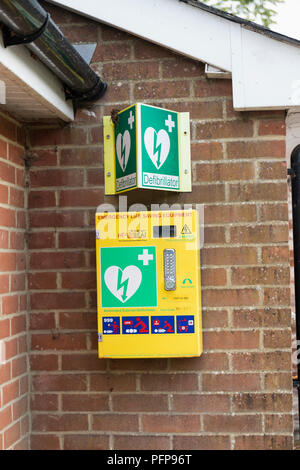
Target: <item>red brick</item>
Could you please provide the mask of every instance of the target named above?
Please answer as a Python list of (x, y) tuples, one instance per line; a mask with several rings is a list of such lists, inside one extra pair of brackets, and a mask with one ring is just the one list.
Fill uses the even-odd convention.
[(47, 269), (64, 269), (81, 268), (85, 266), (85, 262), (84, 253), (79, 251), (65, 252), (60, 252), (43, 252), (42, 257), (39, 252), (35, 252), (31, 253), (30, 260), (30, 269)]
[(292, 412), (292, 392), (289, 396), (285, 393), (239, 393), (233, 396), (233, 411), (238, 412), (248, 412), (252, 411), (259, 412)]
[(52, 370), (54, 371), (58, 369), (58, 356), (54, 354), (40, 355), (42, 354), (31, 354), (30, 359), (30, 367), (32, 371), (40, 370), (43, 371)]
[(74, 127), (68, 126), (62, 129), (58, 128), (50, 128), (32, 129), (30, 133), (30, 142), (32, 147), (45, 146), (50, 146), (54, 147), (57, 145), (83, 145), (87, 144), (87, 132), (85, 128), (79, 127)]
[(285, 183), (234, 183), (230, 185), (230, 189), (229, 200), (234, 202), (255, 201), (282, 201), (286, 202), (287, 194), (287, 187)]
[(242, 222), (250, 222), (256, 221), (257, 217), (256, 212), (256, 204), (248, 204), (239, 205), (235, 204), (233, 205), (209, 205), (204, 208), (204, 218), (206, 224), (220, 224)]
[(32, 334), (31, 339), (31, 347), (32, 351), (36, 351), (55, 350), (81, 350), (86, 348), (86, 333), (57, 333), (53, 332), (52, 334), (40, 334), (36, 333)]
[(259, 209), (260, 213), (260, 219), (262, 222), (265, 221), (288, 221), (288, 204), (286, 203), (281, 203), (283, 204), (277, 203), (273, 203), (275, 204), (261, 204)]
[(181, 78), (198, 77), (204, 74), (204, 64), (200, 62), (183, 57), (177, 57), (172, 60), (166, 60), (162, 62), (162, 78)]
[(276, 162), (270, 161), (272, 162), (262, 162), (258, 164), (259, 178), (262, 180), (266, 180), (273, 179), (280, 180), (278, 179), (286, 180), (287, 171), (286, 162)]
[(8, 187), (3, 185), (4, 184), (0, 184), (0, 203), (3, 204), (8, 204)]
[(125, 63), (109, 63), (104, 64), (102, 69), (103, 79), (110, 80), (139, 80), (143, 79), (150, 78), (154, 79), (159, 77), (159, 64), (156, 62), (127, 62)]
[(10, 183), (14, 184), (15, 182), (15, 167), (12, 165), (7, 164), (6, 162), (0, 161), (0, 168), (1, 180)]
[(231, 274), (232, 285), (248, 285), (269, 284), (273, 285), (282, 284), (288, 284), (289, 282), (290, 272), (289, 268), (277, 267), (269, 267), (264, 266), (264, 267), (235, 268), (232, 268)]
[(198, 378), (197, 374), (150, 374), (143, 374), (141, 377), (141, 391), (159, 391), (163, 392), (168, 391), (172, 391), (176, 392), (183, 391), (189, 391), (198, 390)]
[(252, 179), (254, 177), (255, 171), (253, 163), (231, 163), (225, 162), (223, 163), (212, 163), (208, 164), (202, 163), (196, 164), (195, 168), (196, 174), (195, 173), (196, 181), (203, 182), (225, 181), (244, 180)]
[(291, 333), (289, 329), (285, 330), (281, 330), (279, 331), (273, 330), (264, 332), (264, 347), (267, 348), (271, 348), (275, 349), (282, 348), (290, 348), (291, 346)]
[(202, 319), (203, 329), (220, 328), (224, 328), (228, 327), (228, 312), (225, 310), (207, 310), (203, 309), (202, 314)]
[(2, 391), (2, 406), (3, 406), (11, 402), (19, 397), (19, 380), (14, 380), (8, 384), (3, 386)]
[(65, 411), (76, 412), (76, 411), (81, 412), (87, 411), (91, 412), (100, 411), (98, 412), (105, 411), (109, 411), (109, 406), (108, 395), (102, 395), (89, 393), (85, 395), (83, 394), (72, 394), (62, 395), (62, 409), (65, 413)]
[(47, 231), (48, 232), (41, 232), (31, 233), (29, 234), (28, 245), (29, 249), (37, 249), (50, 248), (54, 248), (55, 244), (55, 234), (53, 231), (52, 233)]
[(260, 390), (260, 375), (255, 373), (251, 374), (247, 373), (248, 374), (202, 374), (202, 389), (205, 391), (214, 391), (216, 392), (220, 390), (227, 391), (253, 391)]
[(21, 436), (20, 423), (19, 421), (10, 426), (5, 432), (4, 430), (4, 448), (7, 449), (20, 439)]
[(71, 43), (75, 43), (78, 42), (78, 38), (84, 38), (84, 42), (97, 42), (98, 38), (99, 29), (99, 25), (95, 22), (88, 21), (90, 23), (79, 25), (66, 25), (61, 28), (62, 32)]
[(26, 356), (22, 356), (17, 358), (12, 361), (12, 378), (15, 378), (20, 376), (26, 373), (27, 371), (27, 358)]
[(92, 451), (99, 450), (107, 450), (109, 447), (109, 436), (103, 435), (97, 435), (99, 434), (94, 435), (89, 432), (88, 435), (84, 434), (79, 434), (78, 431), (76, 435), (68, 434), (64, 435), (64, 449), (67, 450), (94, 450)]
[(7, 157), (7, 145), (8, 145), (6, 141), (5, 141), (0, 138), (0, 158), (6, 159)]
[(33, 426), (36, 431), (48, 432), (81, 431), (88, 430), (88, 419), (87, 415), (81, 414), (33, 414)]
[(23, 232), (10, 232), (10, 241), (9, 245), (10, 249), (17, 250), (24, 250), (25, 244), (25, 233)]
[(227, 282), (227, 277), (226, 270), (222, 268), (218, 269), (202, 269), (201, 276), (201, 282), (202, 286), (225, 286)]
[(119, 45), (102, 43), (98, 45), (93, 56), (93, 62), (101, 62), (110, 61), (112, 62), (120, 60), (125, 60), (130, 58), (131, 48), (131, 44), (117, 44)]
[(278, 351), (274, 352), (245, 352), (237, 353), (233, 354), (232, 360), (233, 368), (237, 371), (243, 370), (246, 371), (256, 370), (269, 371), (273, 370), (276, 371), (282, 370), (286, 371), (290, 370), (291, 358), (289, 352)]
[(92, 207), (97, 207), (103, 200), (104, 193), (102, 189), (84, 189), (80, 190), (69, 190), (60, 192), (60, 198), (59, 205), (67, 207), (74, 206), (85, 207), (83, 206)]
[(12, 318), (11, 319), (11, 335), (13, 336), (21, 333), (25, 333), (26, 335), (26, 326), (27, 322), (26, 315), (25, 313), (23, 314), (21, 314)]
[[(125, 101), (127, 102), (127, 106), (129, 106), (130, 102), (130, 87), (128, 83), (126, 82), (123, 83), (119, 81), (116, 83), (110, 83), (104, 95), (101, 99), (101, 103), (105, 104), (106, 103), (117, 103), (117, 104), (121, 101)], [(126, 105), (122, 105), (122, 109), (126, 107)]]
[(76, 227), (81, 228), (85, 226), (84, 217), (84, 211), (79, 211), (77, 208), (76, 210), (52, 211), (35, 211), (29, 213), (30, 226), (33, 228), (37, 228), (50, 227), (53, 231), (53, 227), (69, 227), (73, 228)]
[(250, 247), (246, 247), (242, 246), (240, 247), (228, 247), (224, 248), (218, 247), (208, 248), (204, 248), (202, 252), (202, 265), (224, 265), (222, 266), (231, 265), (256, 264), (257, 260), (257, 253), (256, 248)]
[(31, 172), (31, 187), (54, 186), (83, 186), (83, 181), (84, 175), (83, 170), (79, 169), (49, 169), (45, 170), (35, 170)]
[(76, 148), (62, 148), (60, 151), (60, 164), (63, 166), (83, 166), (85, 167), (89, 165), (95, 165), (100, 164), (103, 160), (102, 153), (99, 148), (83, 147)]
[(201, 431), (200, 415), (173, 415), (161, 414), (159, 415), (144, 415), (142, 418), (142, 429), (144, 432), (157, 433), (196, 433)]
[[(59, 325), (61, 329), (78, 329), (97, 330), (97, 319), (94, 313), (94, 311), (90, 312), (76, 312), (60, 312), (59, 317)], [(98, 363), (99, 365), (99, 360)]]
[(177, 436), (175, 435), (173, 439), (173, 446), (174, 450), (231, 450), (230, 438), (229, 436), (215, 435), (181, 436)]
[(29, 273), (28, 278), (28, 284), (30, 289), (55, 289), (57, 286), (56, 279), (57, 277), (56, 272), (40, 272), (36, 273)]
[(38, 375), (34, 375), (32, 379), (33, 391), (37, 392), (54, 391), (56, 392), (61, 391), (69, 391), (73, 392), (78, 391), (87, 391), (87, 381), (86, 374), (65, 374), (67, 373), (59, 374), (45, 374), (47, 373), (41, 374), (39, 373)]
[(139, 412), (144, 411), (142, 412), (168, 411), (168, 401), (166, 395), (161, 395), (157, 394), (153, 395), (149, 394), (122, 394), (117, 395), (112, 395), (112, 402), (113, 410), (116, 411)]
[[(136, 59), (156, 59), (154, 60), (165, 58), (173, 58), (174, 54), (166, 48), (161, 47), (140, 39), (134, 39), (134, 55)], [(129, 37), (132, 38), (132, 36)]]
[(4, 315), (9, 314), (17, 313), (18, 312), (18, 308), (19, 302), (18, 295), (9, 295), (7, 296), (3, 296), (2, 299), (2, 312)]
[(161, 81), (141, 82), (137, 83), (134, 88), (134, 95), (136, 100), (143, 99), (157, 99), (170, 98), (175, 95), (178, 97), (184, 97), (189, 96), (190, 92), (190, 86), (189, 81), (184, 81)]
[[(118, 392), (123, 392), (136, 391), (136, 378), (135, 374), (123, 374), (101, 373), (96, 374), (91, 374), (90, 379), (90, 384), (91, 390), (95, 391)], [(72, 359), (70, 356), (70, 364)], [(99, 359), (97, 363), (99, 364)], [(99, 365), (98, 369), (99, 371)]]
[(275, 432), (287, 432), (292, 433), (293, 431), (293, 418), (291, 414), (286, 414), (288, 415), (279, 414), (281, 415), (266, 415), (265, 420), (265, 426), (266, 432), (274, 433)]
[(232, 94), (232, 84), (231, 80), (219, 79), (204, 79), (195, 81), (195, 96), (203, 98), (206, 97), (210, 97), (231, 96)]
[(55, 191), (31, 191), (29, 195), (29, 200), (28, 202), (30, 209), (41, 208), (54, 207), (56, 206), (56, 202)]
[(107, 432), (111, 431), (116, 432), (139, 432), (139, 427), (138, 416), (129, 414), (118, 414), (116, 413), (104, 414), (103, 413), (98, 415), (96, 414), (93, 415), (92, 430), (95, 431), (100, 431)]
[[(172, 103), (174, 102), (166, 103), (159, 103), (157, 104), (159, 107), (168, 108), (175, 111), (180, 112), (189, 112), (191, 120), (198, 119), (204, 120), (213, 119), (222, 119), (223, 113), (223, 106), (221, 101), (191, 101), (185, 100)], [(193, 148), (192, 151), (193, 154)]]
[(9, 275), (5, 274), (1, 274), (0, 277), (0, 294), (7, 293), (9, 292)]
[(34, 450), (60, 450), (60, 446), (59, 437), (54, 435), (48, 434), (45, 435), (41, 434), (32, 434), (31, 439), (31, 449)]
[(289, 262), (289, 250), (288, 246), (271, 246), (269, 247), (262, 247), (262, 260), (264, 264), (282, 263), (286, 263)]
[(1, 409), (0, 412), (0, 428), (1, 430), (5, 428), (11, 424), (12, 420), (12, 410), (11, 406), (6, 406), (6, 407)]
[(259, 292), (255, 289), (249, 289), (245, 288), (243, 289), (210, 289), (204, 290), (202, 295), (203, 301), (203, 305), (212, 307), (237, 306), (250, 306), (259, 304)]
[(178, 394), (173, 396), (173, 403), (174, 411), (179, 412), (191, 413), (195, 413), (199, 412), (204, 413), (214, 412), (227, 413), (230, 411), (230, 399), (229, 395), (221, 394), (201, 394), (197, 393), (195, 394)]
[(257, 349), (259, 346), (259, 331), (236, 331), (207, 331), (204, 337), (204, 349), (207, 350), (211, 349), (216, 350), (222, 349), (226, 350), (235, 349)]
[(239, 142), (229, 142), (226, 144), (228, 157), (230, 159), (255, 158), (255, 159), (266, 158), (285, 158), (285, 140), (275, 141), (263, 141), (259, 141)]
[(291, 295), (290, 288), (282, 288), (276, 287), (278, 288), (264, 288), (264, 305), (268, 306), (271, 305), (280, 305), (289, 306), (290, 304), (290, 297)]
[(232, 243), (241, 243), (242, 240), (244, 244), (245, 243), (268, 243), (271, 239), (274, 243), (279, 242), (277, 243), (288, 241), (289, 234), (288, 229), (288, 225), (255, 225), (244, 227), (233, 227), (230, 232), (231, 238)]
[(59, 248), (93, 248), (95, 241), (95, 235), (93, 231), (73, 231), (67, 232), (59, 232)]
[(41, 149), (35, 149), (32, 156), (31, 166), (32, 167), (30, 168), (48, 166), (46, 167), (52, 166), (56, 166), (58, 162), (58, 154), (56, 148), (55, 150)]
[(50, 312), (45, 312), (43, 313), (32, 313), (30, 316), (30, 330), (54, 329), (55, 327), (55, 318), (54, 313)]
[(17, 139), (17, 127), (15, 123), (12, 120), (8, 119), (2, 115), (0, 115), (0, 134), (8, 139), (12, 141), (16, 141)]
[(224, 121), (208, 123), (198, 123), (196, 129), (196, 138), (201, 140), (208, 139), (219, 139), (230, 138), (233, 136), (237, 138), (242, 137), (251, 137), (253, 134), (253, 121), (245, 121), (238, 120), (225, 122)]
[(263, 436), (240, 435), (235, 437), (235, 444), (234, 449), (237, 450), (292, 450), (293, 446), (293, 440), (292, 436), (276, 435), (273, 434), (269, 435), (264, 434)]
[(96, 277), (94, 271), (80, 271), (78, 272), (62, 272), (62, 288), (79, 289), (96, 289)]
[(256, 308), (246, 309), (237, 309), (233, 310), (233, 327), (236, 328), (258, 328), (256, 327), (271, 328), (278, 327), (285, 328), (290, 325), (291, 318), (291, 314), (289, 309), (279, 309), (267, 307), (263, 308), (254, 309)]
[(247, 433), (262, 432), (262, 417), (258, 415), (250, 415), (244, 414), (242, 415), (206, 415), (203, 417), (204, 425), (204, 430), (211, 432), (224, 432)]
[(142, 435), (139, 434), (135, 435), (114, 435), (115, 450), (156, 450), (167, 450), (171, 449), (170, 437), (166, 436), (162, 436)]
[(286, 131), (285, 123), (279, 120), (262, 120), (264, 121), (260, 121), (258, 131), (259, 135), (285, 135)]
[[(87, 185), (90, 186), (96, 186), (98, 187), (104, 185), (104, 172), (103, 168), (96, 168), (98, 169), (93, 169), (87, 170)], [(98, 202), (98, 203), (102, 202), (101, 198)], [(103, 199), (103, 194), (102, 197)]]
[(191, 156), (192, 160), (200, 161), (200, 160), (204, 161), (205, 160), (221, 160), (223, 157), (223, 151), (222, 144), (217, 142), (210, 142), (206, 143), (192, 143), (191, 146)]

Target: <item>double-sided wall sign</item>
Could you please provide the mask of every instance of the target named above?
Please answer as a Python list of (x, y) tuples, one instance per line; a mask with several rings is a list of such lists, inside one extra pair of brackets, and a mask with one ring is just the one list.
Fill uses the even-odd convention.
[(180, 113), (144, 104), (137, 103), (117, 113), (114, 118), (107, 116), (103, 117), (104, 131), (104, 148), (105, 194), (116, 194), (136, 188), (143, 188), (183, 192), (191, 192), (190, 124), (188, 112)]

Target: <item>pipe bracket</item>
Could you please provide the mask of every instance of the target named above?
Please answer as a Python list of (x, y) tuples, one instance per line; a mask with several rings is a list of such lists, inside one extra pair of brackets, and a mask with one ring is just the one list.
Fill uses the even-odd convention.
[(36, 40), (43, 34), (47, 27), (50, 20), (50, 15), (51, 14), (47, 13), (46, 18), (44, 22), (40, 28), (34, 32), (26, 35), (20, 35), (12, 32), (8, 27), (4, 25), (3, 28), (3, 39), (4, 47), (8, 47), (14, 45), (27, 44), (32, 42)]

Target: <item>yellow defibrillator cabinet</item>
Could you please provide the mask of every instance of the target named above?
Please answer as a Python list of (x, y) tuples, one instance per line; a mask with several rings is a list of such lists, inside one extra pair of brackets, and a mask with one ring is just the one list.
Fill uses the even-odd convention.
[(196, 210), (179, 210), (175, 211), (131, 212), (109, 213), (96, 213), (97, 298), (98, 306), (98, 349), (100, 358), (143, 358), (200, 356), (202, 349), (202, 339), (199, 238), (198, 214)]

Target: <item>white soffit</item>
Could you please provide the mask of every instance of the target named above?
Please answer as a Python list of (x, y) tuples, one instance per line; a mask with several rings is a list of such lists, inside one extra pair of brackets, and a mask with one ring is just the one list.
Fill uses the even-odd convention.
[(18, 119), (24, 121), (34, 121), (42, 119), (61, 119), (68, 122), (74, 120), (73, 106), (71, 102), (66, 102), (63, 86), (59, 79), (38, 60), (32, 57), (29, 51), (23, 46), (12, 46), (4, 49), (1, 37), (0, 46), (0, 110), (5, 110)]
[(189, 57), (195, 59), (232, 74), (234, 108), (238, 110), (269, 109), (286, 109), (300, 105), (300, 45), (284, 42), (268, 36), (262, 32), (251, 31), (241, 24), (177, 0), (88, 0), (47, 0), (48, 2), (130, 33)]

